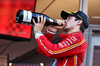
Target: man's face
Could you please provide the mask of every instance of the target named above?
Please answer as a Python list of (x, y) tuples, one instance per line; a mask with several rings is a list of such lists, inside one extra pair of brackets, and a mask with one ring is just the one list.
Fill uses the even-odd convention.
[(67, 31), (76, 27), (77, 21), (75, 21), (76, 17), (72, 16), (71, 16), (67, 17), (67, 19), (65, 20), (66, 26), (64, 28), (65, 31)]

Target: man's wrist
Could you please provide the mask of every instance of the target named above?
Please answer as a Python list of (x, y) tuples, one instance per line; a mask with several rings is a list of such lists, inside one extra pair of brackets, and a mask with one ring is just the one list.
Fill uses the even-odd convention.
[(36, 34), (35, 32), (35, 39), (36, 39), (43, 35), (44, 34), (40, 31), (39, 30)]

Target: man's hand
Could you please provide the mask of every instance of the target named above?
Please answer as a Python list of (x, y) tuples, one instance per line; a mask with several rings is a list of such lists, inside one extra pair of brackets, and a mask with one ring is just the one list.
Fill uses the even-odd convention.
[(35, 35), (38, 31), (42, 31), (43, 28), (46, 21), (46, 17), (43, 18), (43, 15), (41, 15), (41, 23), (40, 21), (39, 14), (38, 17), (38, 22), (37, 24), (33, 18), (34, 28), (34, 33)]
[[(62, 26), (54, 26), (52, 25), (52, 27), (57, 29), (63, 29), (65, 27), (65, 21), (64, 20), (56, 19), (57, 20), (58, 25), (62, 25)], [(62, 25), (63, 24), (63, 25)]]

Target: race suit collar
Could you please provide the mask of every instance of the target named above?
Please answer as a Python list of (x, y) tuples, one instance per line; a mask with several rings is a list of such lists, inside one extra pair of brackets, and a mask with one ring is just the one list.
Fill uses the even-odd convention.
[(77, 34), (82, 34), (80, 31), (79, 32), (75, 32), (68, 34), (59, 34), (59, 37), (66, 37)]

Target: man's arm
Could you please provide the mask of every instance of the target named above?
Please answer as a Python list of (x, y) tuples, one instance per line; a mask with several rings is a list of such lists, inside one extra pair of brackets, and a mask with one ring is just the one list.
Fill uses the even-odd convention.
[[(76, 55), (80, 53), (85, 53), (86, 49), (86, 43), (85, 39), (80, 37), (81, 36), (74, 36), (74, 35), (67, 38), (63, 40), (59, 43), (57, 44), (53, 44), (49, 41), (48, 40), (45, 36), (41, 34), (41, 36), (37, 36), (37, 35), (36, 33), (35, 37), (39, 47), (44, 53), (46, 57), (47, 56), (53, 58), (58, 58), (71, 56)], [(75, 40), (72, 40), (73, 36)]]
[[(50, 26), (46, 31), (45, 34), (44, 34), (47, 39), (51, 42), (55, 33), (56, 33), (57, 29)], [(38, 53), (42, 54), (42, 55), (46, 56), (46, 55), (38, 45), (37, 49)]]
[[(42, 30), (46, 21), (46, 17), (43, 18), (43, 15), (41, 15), (41, 22), (40, 22), (40, 18), (38, 14), (38, 23), (35, 22), (35, 20), (33, 19), (33, 23), (34, 23), (34, 33), (36, 37), (40, 38), (41, 35), (44, 35), (41, 33)], [(63, 29), (65, 25), (64, 21), (61, 20), (57, 20), (57, 23), (60, 25), (63, 24), (62, 26), (52, 26), (58, 29)], [(40, 48), (38, 49), (39, 51), (43, 51), (44, 53), (42, 53), (40, 52), (40, 54), (46, 55), (46, 53), (43, 50), (40, 45), (38, 45), (38, 48)], [(41, 39), (45, 41), (45, 39), (47, 40), (46, 36), (45, 39)], [(50, 39), (50, 40), (52, 40)], [(50, 42), (50, 41), (48, 40)], [(45, 42), (46, 43), (46, 42)]]
[(46, 38), (50, 41), (52, 41), (53, 37), (56, 33), (57, 31), (57, 29), (50, 26), (46, 31), (44, 35), (45, 35)]

